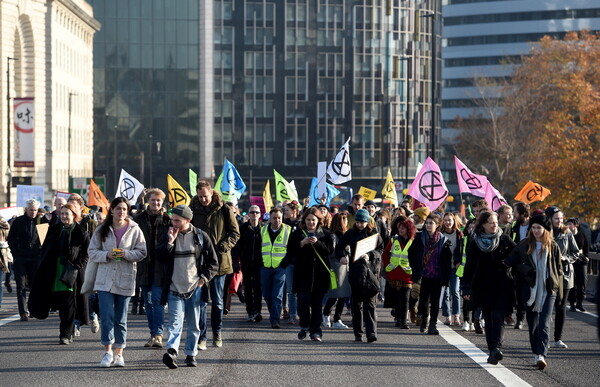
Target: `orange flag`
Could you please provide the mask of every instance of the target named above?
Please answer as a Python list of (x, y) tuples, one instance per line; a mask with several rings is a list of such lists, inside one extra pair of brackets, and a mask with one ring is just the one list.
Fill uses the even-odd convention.
[(88, 198), (88, 206), (95, 205), (106, 210), (111, 205), (96, 183), (91, 178), (90, 183)]
[(516, 200), (529, 204), (536, 201), (543, 201), (547, 196), (551, 194), (551, 191), (544, 187), (539, 184), (535, 183), (531, 181), (528, 181), (518, 194), (515, 196), (515, 200)]

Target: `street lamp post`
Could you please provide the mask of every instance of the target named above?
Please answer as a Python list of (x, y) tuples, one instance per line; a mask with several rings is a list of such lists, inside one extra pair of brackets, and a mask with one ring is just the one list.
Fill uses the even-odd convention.
[(437, 89), (437, 17), (435, 3), (433, 1), (431, 10), (427, 10), (428, 14), (420, 15), (424, 18), (430, 18), (432, 23), (431, 36), (431, 103), (431, 119), (430, 142), (431, 147), (430, 154), (431, 158), (435, 161), (436, 139), (436, 111)]
[(404, 188), (408, 188), (408, 159), (409, 161), (408, 152), (409, 147), (408, 144), (409, 138), (408, 131), (409, 133), (411, 115), (410, 108), (410, 102), (411, 104), (410, 96), (411, 92), (410, 85), (410, 72), (408, 71), (411, 63), (410, 60), (410, 56), (405, 55), (401, 57), (400, 56), (400, 60), (405, 61), (407, 65), (406, 78), (406, 117), (404, 137), (404, 165), (405, 169), (404, 174)]
[(69, 92), (68, 97), (68, 180), (67, 184), (70, 190), (71, 174), (71, 140), (72, 136), (71, 125), (72, 101), (72, 97), (78, 95), (75, 93)]
[(20, 60), (17, 58), (7, 57), (7, 107), (6, 111), (7, 117), (7, 176), (8, 180), (7, 187), (7, 195), (6, 204), (9, 208), (11, 204), (11, 194), (12, 176), (12, 172), (10, 164), (11, 160), (11, 134), (10, 115), (12, 110), (10, 104), (10, 62)]

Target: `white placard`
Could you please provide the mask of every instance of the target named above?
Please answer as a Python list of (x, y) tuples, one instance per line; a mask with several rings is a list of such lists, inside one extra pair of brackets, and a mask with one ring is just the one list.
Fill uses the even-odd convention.
[(40, 202), (40, 207), (43, 207), (44, 201), (44, 186), (24, 185), (17, 185), (17, 199), (16, 204), (21, 207), (25, 207), (28, 199), (34, 199)]
[(371, 236), (363, 239), (357, 242), (354, 256), (352, 261), (354, 262), (357, 258), (372, 251), (376, 249), (378, 241), (379, 234), (375, 234)]

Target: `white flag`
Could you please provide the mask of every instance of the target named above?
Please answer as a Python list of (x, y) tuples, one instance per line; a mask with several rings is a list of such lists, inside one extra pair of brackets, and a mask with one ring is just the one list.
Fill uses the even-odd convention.
[(114, 197), (123, 197), (127, 199), (131, 205), (135, 205), (139, 196), (143, 192), (144, 187), (138, 180), (129, 174), (122, 168), (119, 180), (117, 191)]
[(335, 184), (341, 184), (348, 181), (352, 180), (351, 171), (351, 165), (349, 149), (349, 142), (351, 138), (349, 138), (343, 146), (328, 167), (327, 172), (330, 181)]

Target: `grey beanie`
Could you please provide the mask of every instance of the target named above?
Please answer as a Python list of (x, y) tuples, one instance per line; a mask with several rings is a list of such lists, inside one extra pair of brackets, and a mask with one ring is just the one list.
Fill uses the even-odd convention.
[(172, 209), (171, 213), (182, 217), (191, 221), (193, 217), (193, 213), (191, 209), (186, 205), (178, 205)]

